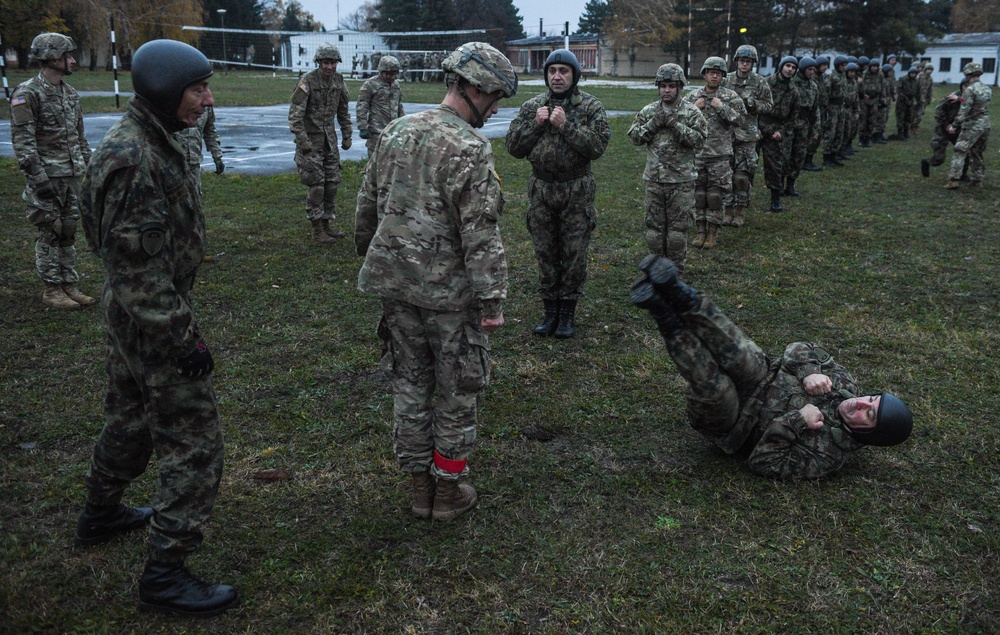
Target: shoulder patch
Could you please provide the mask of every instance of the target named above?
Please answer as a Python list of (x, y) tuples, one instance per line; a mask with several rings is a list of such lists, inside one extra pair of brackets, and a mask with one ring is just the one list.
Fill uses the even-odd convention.
[(11, 102), (11, 107), (22, 105), (26, 103), (26, 99), (23, 97), (14, 97)]
[(166, 242), (166, 232), (164, 226), (157, 224), (151, 224), (140, 228), (141, 234), (140, 243), (144, 251), (150, 256), (155, 256), (161, 251)]
[(303, 80), (298, 83), (297, 88), (301, 90), (306, 93), (309, 93), (309, 87), (308, 82), (307, 82)]
[(10, 103), (10, 109), (13, 124), (20, 126), (31, 122), (34, 116), (30, 106), (25, 96), (13, 96)]

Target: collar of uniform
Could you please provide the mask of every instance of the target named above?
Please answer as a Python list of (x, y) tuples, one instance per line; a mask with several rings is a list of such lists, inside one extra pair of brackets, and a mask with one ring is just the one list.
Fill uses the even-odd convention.
[(183, 129), (183, 127), (178, 126), (176, 121), (166, 121), (160, 116), (152, 110), (152, 108), (141, 99), (137, 97), (133, 97), (128, 103), (129, 110), (138, 120), (142, 122), (154, 131), (157, 135), (162, 136), (167, 143), (176, 150), (183, 155), (186, 154), (185, 150), (176, 139), (173, 134)]
[(550, 88), (548, 91), (548, 102), (559, 104), (567, 102), (572, 105), (577, 106), (582, 102), (582, 96), (580, 93), (578, 86), (574, 86), (569, 93), (568, 97), (558, 97)]

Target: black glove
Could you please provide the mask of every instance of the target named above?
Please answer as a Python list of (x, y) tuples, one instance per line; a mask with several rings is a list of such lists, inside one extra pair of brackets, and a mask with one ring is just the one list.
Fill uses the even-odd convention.
[(220, 175), (223, 174), (225, 167), (222, 158), (215, 158), (214, 160), (216, 168), (215, 173)]
[(196, 350), (192, 353), (182, 358), (177, 360), (177, 371), (180, 375), (191, 378), (195, 378), (203, 376), (207, 376), (214, 370), (214, 361), (210, 351), (202, 339), (198, 339), (196, 343)]
[(34, 193), (37, 198), (44, 200), (55, 200), (58, 196), (56, 190), (50, 181), (45, 181), (34, 188)]

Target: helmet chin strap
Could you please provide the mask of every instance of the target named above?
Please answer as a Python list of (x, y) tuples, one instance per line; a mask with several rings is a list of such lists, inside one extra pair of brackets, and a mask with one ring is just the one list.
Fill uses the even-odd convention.
[(485, 123), (484, 114), (486, 111), (480, 111), (468, 95), (463, 87), (459, 87), (458, 90), (459, 95), (463, 98), (475, 116), (476, 120), (472, 124), (474, 128), (482, 128)]

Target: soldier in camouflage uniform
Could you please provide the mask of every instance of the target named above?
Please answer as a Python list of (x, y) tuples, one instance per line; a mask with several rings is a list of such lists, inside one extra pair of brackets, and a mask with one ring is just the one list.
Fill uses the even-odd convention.
[(634, 145), (646, 145), (646, 163), (643, 175), (645, 186), (644, 206), (647, 247), (650, 253), (671, 258), (682, 270), (686, 261), (687, 235), (695, 205), (696, 155), (705, 142), (707, 134), (707, 122), (699, 109), (681, 98), (686, 79), (683, 70), (678, 64), (663, 64), (657, 71), (656, 84), (661, 99), (644, 107), (636, 116), (628, 134)]
[(377, 331), (383, 342), (383, 366), (392, 381), (394, 397), (394, 450), (401, 469), (411, 475), (410, 494), (411, 512), (418, 517), (447, 522), (474, 507), (477, 497), (471, 484), (458, 482), (469, 473), (467, 464), (476, 436), (478, 403), (490, 377), (488, 333), (504, 325), (502, 306), (508, 290), (507, 265), (498, 225), (504, 203), (490, 143), (478, 130), (498, 109), (499, 100), (517, 93), (517, 77), (509, 60), (490, 44), (471, 42), (461, 46), (441, 63), (447, 75), (447, 94), (439, 107), (394, 120), (384, 129), (366, 170), (357, 199), (355, 242), (357, 253), (366, 258), (359, 274), (359, 290), (381, 295), (383, 315)]
[[(930, 143), (932, 150), (932, 157), (921, 159), (921, 170), (924, 177), (929, 179), (931, 166), (939, 166), (944, 163), (948, 146), (953, 145), (958, 141), (960, 127), (956, 127), (954, 134), (949, 132), (948, 128), (952, 125), (962, 106), (962, 94), (968, 82), (963, 80), (958, 90), (949, 94), (939, 103), (934, 112), (935, 126)], [(963, 177), (967, 174), (968, 156), (966, 159)]]
[(816, 63), (816, 70), (812, 77), (817, 93), (817, 106), (820, 112), (820, 120), (814, 135), (810, 141), (805, 162), (802, 169), (806, 171), (821, 171), (823, 168), (814, 164), (814, 157), (822, 142), (823, 134), (828, 116), (829, 100), (825, 75), (829, 66), (829, 59), (825, 56), (820, 56), (815, 59)]
[(919, 93), (920, 89), (917, 77), (919, 70), (914, 66), (910, 66), (906, 76), (898, 81), (896, 109), (895, 109), (898, 140), (908, 140), (915, 113), (919, 106)]
[[(87, 505), (77, 524), (77, 545), (95, 545), (149, 522), (148, 559), (138, 587), (141, 609), (198, 617), (215, 615), (238, 605), (238, 593), (231, 586), (208, 584), (190, 574), (184, 562), (203, 540), (202, 527), (211, 514), (223, 471), (224, 451), (219, 415), (211, 379), (214, 361), (195, 320), (190, 293), (205, 252), (205, 225), (195, 171), (175, 133), (192, 126), (213, 100), (207, 85), (213, 69), (205, 56), (189, 45), (170, 40), (154, 40), (137, 49), (132, 62), (133, 97), (123, 118), (109, 130), (94, 155), (83, 184), (82, 218), (89, 246), (102, 260), (107, 276), (102, 295), (103, 323), (107, 338), (105, 426), (95, 446), (87, 478)], [(125, 488), (145, 471), (154, 452), (159, 476), (152, 508), (129, 509), (120, 503)]]
[(720, 86), (728, 69), (725, 60), (720, 57), (708, 57), (703, 64), (701, 74), (706, 83), (705, 87), (693, 89), (683, 100), (701, 110), (707, 122), (707, 136), (705, 142), (697, 154), (696, 164), (698, 173), (695, 189), (695, 211), (696, 237), (691, 243), (693, 247), (711, 249), (717, 245), (717, 234), (724, 218), (724, 206), (733, 202), (732, 183), (733, 139), (747, 114), (743, 99), (734, 91)]
[(920, 125), (925, 110), (933, 98), (933, 79), (932, 74), (934, 69), (932, 65), (921, 62), (918, 66), (920, 71), (917, 78), (918, 84), (918, 91), (919, 105), (915, 110), (911, 130), (916, 133), (919, 129)]
[(341, 167), (335, 125), (336, 121), (341, 127), (341, 147), (346, 151), (352, 146), (352, 128), (348, 106), (350, 97), (342, 76), (336, 69), (341, 56), (336, 46), (326, 43), (317, 48), (314, 59), (320, 67), (301, 77), (292, 94), (288, 118), (290, 130), (294, 136), (296, 146), (295, 161), (301, 182), (309, 188), (306, 200), (306, 214), (312, 225), (314, 240), (326, 246), (345, 235), (342, 231), (331, 229), (329, 223), (335, 219), (336, 196), (341, 177)]
[[(753, 180), (757, 170), (758, 155), (757, 144), (761, 137), (758, 122), (758, 113), (769, 111), (772, 101), (770, 88), (765, 79), (752, 70), (758, 59), (758, 53), (755, 47), (748, 45), (741, 45), (737, 50), (735, 56), (736, 70), (728, 74), (722, 82), (722, 87), (735, 91), (742, 97), (747, 114), (738, 129), (734, 132), (733, 147), (733, 192), (732, 201), (728, 203), (724, 214), (723, 226), (739, 227), (743, 225), (745, 212), (750, 204)], [(673, 258), (669, 254), (661, 254)]]
[(890, 64), (886, 63), (882, 65), (881, 70), (883, 77), (883, 93), (879, 103), (877, 126), (874, 132), (873, 142), (883, 144), (887, 143), (887, 139), (885, 136), (885, 130), (887, 125), (890, 108), (896, 100), (896, 93), (897, 87), (895, 79), (895, 72), (893, 68)]
[(404, 115), (400, 86), (397, 80), (400, 69), (399, 60), (392, 55), (385, 55), (380, 59), (378, 68), (379, 72), (377, 76), (365, 81), (360, 90), (356, 106), (356, 118), (360, 137), (366, 140), (366, 147), (370, 157), (377, 143), (380, 133), (389, 122)]
[(796, 93), (790, 81), (798, 69), (798, 60), (792, 56), (786, 56), (780, 60), (777, 72), (770, 76), (767, 80), (772, 96), (772, 107), (766, 112), (762, 112), (759, 121), (762, 138), (761, 144), (764, 161), (765, 182), (771, 193), (770, 211), (779, 213), (783, 209), (779, 198), (784, 188), (784, 179), (788, 171), (787, 161), (788, 153), (786, 145), (798, 108)]
[(529, 181), (529, 205), (527, 221), (539, 267), (540, 292), (544, 308), (543, 319), (532, 332), (541, 336), (553, 335), (563, 340), (575, 334), (575, 310), (586, 280), (589, 240), (596, 223), (596, 186), (590, 163), (602, 156), (610, 140), (610, 129), (604, 108), (595, 97), (579, 90), (578, 85), (582, 72), (575, 54), (560, 48), (549, 55), (543, 67), (547, 91), (526, 101), (510, 125), (506, 137), (506, 149), (515, 158), (527, 158), (532, 167), (532, 177)]
[(824, 155), (823, 166), (828, 167), (838, 167), (843, 165), (839, 153), (843, 144), (844, 122), (844, 103), (846, 87), (846, 81), (844, 77), (844, 69), (848, 63), (847, 56), (839, 55), (835, 57), (833, 71), (825, 75), (829, 106), (829, 113), (823, 133), (823, 149)]
[(992, 90), (980, 81), (984, 70), (979, 63), (968, 63), (962, 70), (968, 84), (963, 91), (961, 107), (951, 126), (946, 129), (951, 134), (958, 134), (958, 140), (955, 145), (949, 174), (948, 189), (956, 189), (960, 186), (963, 167), (968, 158), (968, 175), (971, 187), (982, 187), (985, 176), (985, 168), (984, 155), (991, 128), (989, 116), (989, 106), (992, 96)]
[(39, 75), (18, 85), (11, 97), (11, 133), (14, 152), (26, 180), (22, 197), (27, 207), (27, 218), (39, 230), (35, 246), (35, 270), (46, 286), (42, 299), (45, 305), (62, 310), (71, 310), (95, 304), (97, 300), (83, 294), (75, 286), (79, 279), (76, 269), (75, 233), (79, 217), (79, 187), (92, 151), (84, 134), (83, 119), (78, 94), (63, 78), (75, 71), (76, 61), (72, 52), (77, 48), (70, 37), (56, 33), (44, 33), (35, 37), (31, 45), (31, 57), (42, 65)]
[(860, 85), (860, 104), (859, 135), (861, 147), (870, 147), (876, 133), (879, 105), (884, 89), (884, 78), (880, 71), (881, 62), (877, 59), (871, 59), (863, 76), (863, 80)]
[(793, 125), (789, 127), (790, 136), (787, 142), (788, 152), (788, 169), (783, 194), (787, 196), (799, 196), (795, 184), (805, 164), (810, 146), (820, 135), (821, 123), (818, 103), (819, 91), (813, 79), (816, 68), (815, 60), (807, 55), (799, 60), (798, 70), (792, 81), (793, 89), (796, 93), (796, 114)]
[(909, 437), (914, 419), (906, 405), (891, 393), (863, 396), (853, 376), (818, 345), (800, 341), (787, 345), (782, 359), (771, 359), (719, 310), (710, 298), (681, 282), (671, 261), (649, 256), (639, 265), (644, 274), (633, 287), (632, 300), (637, 306), (650, 310), (678, 371), (688, 381), (687, 406), (689, 424), (729, 455), (750, 446), (749, 469), (759, 476), (782, 479), (812, 479), (831, 475), (844, 465), (849, 455), (866, 445), (885, 446), (900, 444)]
[(840, 153), (841, 159), (857, 153), (852, 146), (853, 139), (856, 137), (860, 118), (860, 103), (859, 92), (860, 88), (857, 75), (859, 67), (856, 62), (849, 62), (844, 69), (845, 86), (843, 108), (844, 136)]

